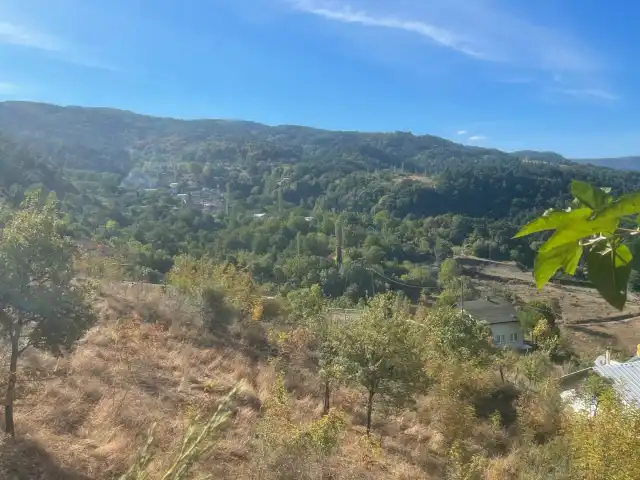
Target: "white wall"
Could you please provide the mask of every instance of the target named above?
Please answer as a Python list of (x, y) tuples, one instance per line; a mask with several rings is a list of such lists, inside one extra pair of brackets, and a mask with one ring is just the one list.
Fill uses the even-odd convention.
[[(523, 347), (523, 333), (519, 323), (517, 322), (511, 322), (509, 323), (491, 324), (490, 327), (492, 331), (493, 341), (496, 346), (506, 346), (514, 348), (519, 348)], [(499, 335), (500, 339), (497, 339)], [(497, 341), (501, 339), (501, 342)]]

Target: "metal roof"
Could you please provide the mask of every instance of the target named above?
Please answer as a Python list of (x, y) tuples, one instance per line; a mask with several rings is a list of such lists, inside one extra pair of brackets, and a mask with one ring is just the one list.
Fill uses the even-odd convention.
[(626, 403), (640, 405), (640, 362), (633, 361), (629, 363), (625, 363), (604, 365), (598, 365), (592, 368), (596, 373), (613, 381), (613, 386), (620, 396)]

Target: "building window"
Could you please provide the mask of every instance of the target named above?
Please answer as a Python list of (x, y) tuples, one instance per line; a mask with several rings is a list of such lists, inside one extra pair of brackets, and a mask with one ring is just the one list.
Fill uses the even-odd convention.
[(495, 335), (494, 338), (494, 342), (497, 344), (504, 344), (505, 342), (505, 335), (501, 334), (503, 335)]
[(510, 336), (509, 341), (512, 342), (517, 342), (518, 340), (518, 333), (511, 333)]

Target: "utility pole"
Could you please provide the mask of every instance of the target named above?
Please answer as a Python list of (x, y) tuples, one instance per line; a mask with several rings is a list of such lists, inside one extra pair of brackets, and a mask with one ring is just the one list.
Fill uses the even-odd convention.
[(460, 278), (461, 293), (460, 298), (460, 307), (461, 313), (464, 309), (464, 282), (462, 278)]

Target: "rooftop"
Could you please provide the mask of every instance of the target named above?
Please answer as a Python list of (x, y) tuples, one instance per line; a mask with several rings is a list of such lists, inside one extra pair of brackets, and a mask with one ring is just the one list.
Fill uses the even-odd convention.
[(634, 360), (624, 363), (614, 364), (596, 365), (592, 370), (603, 377), (607, 378), (613, 382), (613, 386), (620, 396), (622, 400), (629, 404), (634, 404), (640, 407), (640, 362)]
[(457, 305), (478, 321), (484, 321), (490, 324), (509, 323), (518, 321), (516, 317), (517, 313), (516, 308), (508, 301), (497, 298), (488, 297), (477, 300), (467, 301)]

